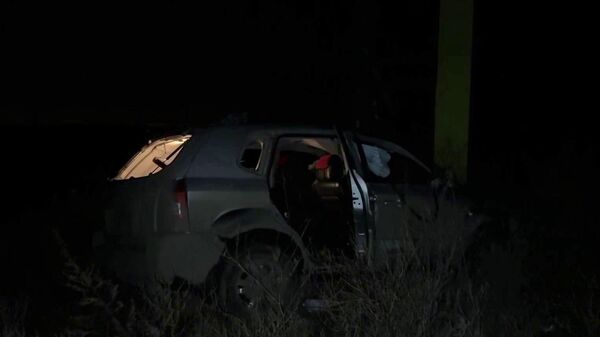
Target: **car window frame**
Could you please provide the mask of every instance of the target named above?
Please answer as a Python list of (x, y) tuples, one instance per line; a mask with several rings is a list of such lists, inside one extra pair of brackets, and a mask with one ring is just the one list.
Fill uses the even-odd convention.
[[(363, 144), (380, 148), (386, 151), (391, 155), (396, 154), (401, 156), (411, 161), (425, 171), (430, 174), (433, 172), (417, 158), (409, 152), (399, 145), (383, 139), (365, 136), (358, 134), (354, 134), (357, 136), (350, 139), (356, 146), (355, 152), (357, 149), (360, 160), (360, 163), (355, 163), (355, 165), (359, 166), (363, 172), (363, 176), (367, 183), (393, 183), (382, 181), (387, 178), (376, 176), (368, 166), (367, 160), (364, 151)], [(406, 182), (406, 184), (411, 184), (410, 182)], [(373, 177), (378, 177), (374, 179)]]
[[(262, 170), (264, 164), (264, 160), (266, 149), (266, 142), (260, 137), (256, 137), (252, 139), (245, 142), (241, 149), (237, 159), (236, 164), (239, 167), (243, 170), (250, 173), (261, 176), (263, 175)], [(249, 146), (255, 142), (260, 145), (260, 154), (255, 168), (253, 169), (246, 167), (242, 165), (242, 160), (245, 152), (249, 147)]]
[[(178, 162), (180, 158), (182, 153), (188, 148), (190, 143), (195, 136), (191, 133), (183, 133), (185, 134), (174, 135), (158, 138), (154, 140), (151, 140), (146, 144), (131, 157), (119, 170), (116, 175), (110, 178), (109, 181), (119, 182), (134, 181), (145, 179), (150, 179), (154, 177), (159, 177), (164, 175), (171, 170), (174, 165)], [(171, 162), (163, 168), (156, 172), (151, 173), (147, 175), (138, 177), (130, 177), (126, 179), (116, 179), (123, 168), (129, 166), (134, 159), (146, 148), (150, 146), (154, 142), (170, 138), (175, 138), (179, 137), (188, 137), (186, 141), (185, 141), (174, 151), (169, 156), (174, 155), (172, 154), (177, 153)]]
[[(282, 133), (278, 134), (270, 139), (269, 143), (269, 156), (266, 160), (266, 167), (265, 174), (269, 188), (273, 187), (272, 186), (272, 181), (273, 167), (277, 154), (277, 147), (282, 137), (283, 138), (293, 138), (297, 137), (312, 138), (324, 138), (337, 139), (338, 146), (340, 146), (340, 152), (341, 150), (341, 141), (339, 136), (334, 133), (293, 133)], [(351, 169), (347, 163), (344, 164), (346, 172)]]

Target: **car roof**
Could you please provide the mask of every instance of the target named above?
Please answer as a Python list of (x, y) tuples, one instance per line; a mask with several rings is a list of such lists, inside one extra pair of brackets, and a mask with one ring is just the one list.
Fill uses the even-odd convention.
[(231, 131), (238, 131), (241, 133), (247, 133), (262, 132), (272, 134), (315, 134), (334, 135), (335, 131), (333, 127), (329, 127), (305, 125), (294, 125), (272, 124), (250, 124), (246, 125), (216, 125), (203, 128), (196, 128), (191, 131), (192, 134), (201, 133), (208, 131), (219, 130), (219, 129)]
[[(272, 138), (276, 138), (283, 135), (289, 135), (308, 136), (312, 135), (319, 136), (335, 136), (337, 131), (332, 127), (301, 125), (253, 124), (247, 125), (217, 125), (201, 128), (191, 130), (190, 134), (200, 136), (200, 139), (208, 139), (202, 136), (208, 136), (210, 146), (205, 150), (211, 153), (211, 157), (221, 156), (222, 158), (218, 160), (208, 163), (214, 166), (218, 162), (219, 169), (214, 172), (224, 173), (221, 168), (238, 166), (237, 157), (230, 156), (229, 153), (234, 153), (239, 154), (242, 149), (248, 144), (248, 140), (253, 138), (266, 136)], [(428, 171), (432, 171), (408, 151), (396, 144), (393, 144), (397, 147), (398, 152), (411, 159)], [(213, 149), (218, 147), (221, 149), (217, 154)], [(204, 172), (210, 172), (209, 168), (203, 168)], [(232, 175), (235, 173), (231, 172), (228, 174)]]

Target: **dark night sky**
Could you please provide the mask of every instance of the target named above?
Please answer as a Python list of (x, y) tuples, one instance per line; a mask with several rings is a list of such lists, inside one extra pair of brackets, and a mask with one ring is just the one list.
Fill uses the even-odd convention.
[[(285, 120), (307, 114), (311, 117), (372, 114), (368, 107), (372, 97), (388, 90), (394, 102), (381, 113), (396, 121), (401, 118), (427, 124), (431, 115), (436, 58), (437, 1), (264, 1), (254, 0), (224, 3), (214, 2), (192, 6), (182, 2), (150, 1), (137, 5), (114, 1), (49, 3), (33, 5), (15, 1), (4, 1), (0, 13), (3, 56), (1, 75), (4, 90), (2, 102), (2, 124), (29, 121), (26, 111), (57, 115), (39, 120), (66, 120), (115, 121), (115, 114), (129, 110), (140, 111), (125, 118), (126, 122), (173, 121), (164, 114), (189, 109), (186, 105), (192, 102), (204, 113), (221, 115), (229, 112), (250, 111), (264, 118), (286, 115)], [(566, 94), (563, 89), (572, 88), (562, 78), (581, 71), (580, 62), (570, 63), (581, 55), (578, 28), (569, 19), (568, 9), (524, 4), (518, 1), (481, 1), (476, 1), (473, 89), (475, 114), (488, 115), (491, 110), (503, 108), (503, 115), (515, 110), (520, 117), (541, 105), (549, 106)], [(378, 69), (382, 79), (377, 82), (372, 73)], [(100, 116), (106, 110), (118, 111)]]
[[(2, 33), (8, 56), (3, 68), (3, 81), (9, 88), (7, 97), (18, 103), (26, 102), (27, 108), (13, 107), (4, 110), (17, 112), (4, 117), (8, 122), (23, 119), (19, 112), (25, 110), (55, 110), (51, 105), (69, 106), (96, 114), (107, 109), (144, 111), (141, 122), (164, 119), (165, 112), (183, 110), (189, 102), (194, 102), (204, 113), (223, 114), (229, 112), (250, 111), (264, 118), (286, 115), (283, 119), (307, 113), (314, 118), (332, 111), (360, 114), (368, 109), (368, 99), (377, 84), (393, 88), (400, 105), (429, 114), (432, 89), (435, 71), (436, 2), (432, 0), (396, 5), (391, 1), (370, 2), (364, 1), (305, 1), (287, 2), (245, 1), (233, 3), (214, 3), (193, 7), (178, 2), (145, 2), (143, 6), (123, 5), (114, 3), (47, 5), (35, 8), (14, 4), (5, 4)], [(384, 79), (374, 86), (373, 69), (379, 69)], [(111, 113), (104, 117), (85, 117), (80, 119), (115, 121)], [(64, 112), (66, 119), (76, 119), (74, 113)], [(133, 107), (120, 102), (134, 102)]]
[[(303, 121), (327, 123), (357, 119), (365, 120), (382, 133), (394, 134), (426, 157), (430, 156), (436, 69), (437, 1), (365, 1), (248, 1), (236, 2), (210, 2), (192, 5), (175, 1), (150, 1), (134, 4), (112, 1), (31, 4), (4, 0), (0, 12), (3, 61), (0, 70), (3, 91), (0, 103), (0, 124), (26, 126), (81, 122), (95, 125), (202, 124), (216, 120), (229, 113), (248, 112), (255, 121)], [(591, 135), (584, 115), (582, 82), (573, 75), (586, 73), (584, 48), (589, 42), (583, 37), (585, 18), (573, 23), (573, 10), (512, 1), (476, 1), (474, 30), (471, 146), (474, 154), (497, 153), (507, 146), (554, 147), (567, 140), (589, 142)]]

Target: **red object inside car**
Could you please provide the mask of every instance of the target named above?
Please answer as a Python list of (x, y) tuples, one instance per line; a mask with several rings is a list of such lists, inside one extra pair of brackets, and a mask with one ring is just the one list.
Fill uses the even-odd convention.
[(327, 169), (329, 166), (329, 162), (331, 158), (332, 155), (330, 154), (329, 154), (321, 156), (315, 163), (314, 166), (317, 169)]

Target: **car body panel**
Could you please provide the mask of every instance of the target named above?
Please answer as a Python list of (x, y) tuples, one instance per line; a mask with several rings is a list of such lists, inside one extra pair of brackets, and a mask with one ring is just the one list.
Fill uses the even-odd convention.
[[(106, 208), (105, 245), (96, 249), (99, 262), (124, 279), (134, 282), (143, 282), (156, 277), (167, 279), (179, 276), (194, 282), (201, 282), (216, 265), (225, 246), (223, 240), (254, 230), (267, 229), (281, 233), (291, 238), (298, 246), (307, 262), (309, 256), (298, 233), (290, 227), (270, 200), (268, 184), (266, 179), (267, 169), (272, 156), (272, 147), (279, 134), (333, 134), (332, 130), (309, 128), (215, 127), (191, 131), (191, 137), (172, 164), (155, 174), (146, 177), (111, 181), (111, 199)], [(250, 171), (238, 165), (243, 147), (253, 140), (260, 140), (264, 146), (258, 170)], [(184, 180), (188, 189), (189, 221), (183, 221), (173, 215), (175, 207), (173, 193), (176, 182)]]
[[(430, 170), (407, 151), (393, 143), (327, 128), (266, 126), (221, 126), (190, 131), (191, 137), (171, 164), (155, 174), (145, 177), (111, 182), (112, 196), (106, 211), (106, 243), (98, 248), (103, 264), (125, 279), (137, 282), (157, 277), (169, 280), (177, 276), (200, 284), (219, 262), (228, 240), (252, 231), (269, 230), (289, 237), (301, 251), (307, 267), (311, 266), (309, 253), (299, 233), (290, 226), (271, 199), (269, 177), (277, 142), (280, 137), (337, 137), (341, 145), (343, 159), (350, 174), (353, 209), (355, 252), (360, 255), (379, 250), (388, 251), (390, 245), (395, 247), (401, 239), (406, 238), (398, 228), (398, 222), (413, 216), (414, 211), (423, 212), (434, 204), (429, 186), (374, 184), (366, 181), (364, 169), (360, 163), (360, 154), (354, 142), (364, 140), (397, 152), (412, 160), (425, 170)], [(262, 149), (257, 166), (253, 168), (242, 167), (240, 163), (244, 149), (250, 144), (259, 144)], [(177, 203), (174, 196), (176, 187), (181, 182), (185, 183), (188, 209), (186, 216), (176, 216)]]

